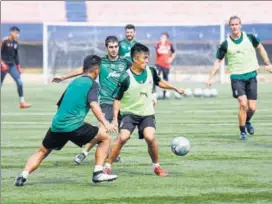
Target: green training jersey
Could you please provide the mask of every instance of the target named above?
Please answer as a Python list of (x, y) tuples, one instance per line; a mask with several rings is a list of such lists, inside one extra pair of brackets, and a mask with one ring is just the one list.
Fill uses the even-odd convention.
[(244, 32), (243, 31), (240, 38), (235, 40), (230, 37), (227, 38), (220, 46), (217, 52), (216, 56), (218, 59), (222, 59), (226, 56), (227, 58), (229, 70), (231, 74), (231, 79), (249, 79), (253, 77), (257, 76), (258, 63), (255, 50), (254, 48), (258, 47), (260, 40), (252, 34), (248, 34)]
[(115, 98), (120, 101), (120, 111), (121, 115), (128, 114), (132, 114), (140, 116), (154, 115), (154, 110), (152, 97), (152, 93), (153, 85), (158, 85), (161, 79), (158, 75), (156, 70), (152, 67), (148, 67), (140, 74), (136, 74), (130, 69), (125, 73), (121, 76), (119, 85), (116, 94)]
[(120, 41), (119, 44), (119, 56), (126, 58), (128, 61), (132, 63), (132, 59), (130, 53), (131, 48), (137, 43), (135, 40), (129, 41), (126, 40), (128, 39), (124, 39)]
[(100, 104), (113, 104), (114, 98), (113, 94), (116, 89), (117, 88), (120, 76), (131, 66), (131, 63), (126, 59), (120, 56), (117, 60), (113, 61), (108, 58), (108, 56), (106, 56), (102, 58), (100, 66), (99, 82), (100, 84)]
[(89, 102), (90, 103), (94, 101), (98, 101), (99, 86), (97, 82), (93, 81), (90, 77), (86, 76), (82, 76), (73, 80), (68, 86), (60, 99), (58, 103), (58, 109), (53, 119), (51, 127), (51, 131), (56, 132), (70, 132), (76, 130), (84, 124), (84, 119), (88, 113), (90, 108)]

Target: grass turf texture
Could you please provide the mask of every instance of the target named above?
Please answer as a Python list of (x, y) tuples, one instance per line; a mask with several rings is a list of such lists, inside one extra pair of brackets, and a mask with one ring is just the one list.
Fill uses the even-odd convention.
[[(94, 149), (90, 153), (86, 161), (80, 166), (75, 165), (72, 159), (81, 149), (69, 142), (61, 151), (52, 153), (42, 164), (40, 168), (30, 176), (25, 186), (21, 188), (14, 187), (15, 179), (23, 169), (26, 160), (39, 146), (51, 122), (52, 117), (56, 109), (55, 105), (66, 85), (62, 84), (52, 84), (45, 86), (25, 86), (25, 96), (34, 106), (30, 109), (22, 110), (18, 109), (18, 101), (15, 85), (6, 85), (2, 88), (1, 109), (2, 120), (1, 129), (1, 198), (3, 204), (24, 203), (93, 203), (121, 204), (130, 203), (148, 204), (160, 203), (164, 204), (175, 203), (197, 204), (201, 203), (214, 204), (236, 204), (240, 203), (251, 204), (265, 204), (272, 203), (271, 191), (272, 187), (272, 139), (271, 135), (272, 129), (271, 114), (272, 90), (269, 85), (259, 85), (259, 93), (258, 110), (252, 121), (257, 132), (246, 141), (238, 140), (239, 131), (237, 126), (237, 103), (231, 96), (229, 85), (218, 86), (219, 96), (215, 99), (188, 99), (160, 101), (156, 109), (157, 127), (157, 137), (160, 147), (160, 164), (171, 174), (166, 178), (160, 178), (153, 173), (145, 142), (137, 139), (136, 133), (123, 149), (121, 155), (124, 163), (115, 164), (112, 171), (120, 175), (119, 179), (111, 183), (95, 184), (91, 183)], [(191, 152), (184, 157), (175, 156), (171, 151), (169, 146), (172, 139), (177, 136), (185, 136), (190, 140), (192, 147)], [(94, 118), (90, 113), (86, 121), (95, 122)]]

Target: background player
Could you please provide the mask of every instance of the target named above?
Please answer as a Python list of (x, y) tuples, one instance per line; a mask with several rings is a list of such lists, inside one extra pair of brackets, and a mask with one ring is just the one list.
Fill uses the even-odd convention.
[(22, 70), (19, 62), (18, 45), (19, 45), (17, 40), (18, 40), (20, 32), (20, 29), (15, 26), (10, 28), (10, 31), (9, 36), (3, 39), (1, 47), (1, 88), (3, 83), (3, 82), (7, 73), (9, 73), (16, 83), (17, 87), (17, 90), (19, 97), (20, 104), (19, 105), (20, 108), (27, 108), (31, 107), (31, 104), (26, 103), (24, 99), (23, 88), (23, 84), (21, 76)]
[(117, 95), (114, 104), (114, 112), (113, 123), (118, 125), (118, 115), (120, 110), (120, 115), (119, 134), (113, 145), (108, 161), (105, 165), (105, 173), (111, 173), (111, 166), (116, 157), (118, 156), (123, 145), (128, 141), (136, 126), (138, 127), (139, 139), (143, 139), (144, 138), (148, 146), (148, 151), (153, 163), (153, 168), (155, 173), (160, 176), (167, 176), (167, 173), (159, 166), (158, 145), (155, 135), (155, 115), (152, 97), (152, 90), (154, 84), (162, 88), (174, 90), (181, 94), (185, 92), (171, 85), (167, 82), (159, 78), (155, 69), (148, 66), (149, 49), (144, 45), (137, 43), (131, 48), (131, 55), (133, 59), (132, 67), (124, 73), (120, 81), (118, 89), (116, 91)]
[[(160, 40), (161, 41), (157, 43), (155, 47), (156, 51), (156, 66), (159, 75), (163, 74), (163, 78), (166, 82), (167, 81), (169, 80), (169, 74), (171, 65), (176, 56), (174, 48), (172, 44), (169, 40), (169, 36), (168, 33), (164, 32), (166, 33), (162, 33)], [(166, 92), (164, 89), (163, 94), (163, 99), (167, 98), (166, 97)]]
[[(104, 114), (106, 119), (111, 123), (113, 116), (113, 100), (114, 102), (113, 92), (116, 90), (120, 76), (131, 66), (130, 62), (124, 58), (118, 55), (119, 47), (118, 41), (117, 37), (113, 36), (108, 36), (105, 41), (105, 46), (107, 51), (107, 55), (101, 59), (99, 80), (100, 86), (100, 106)], [(78, 164), (82, 163), (88, 154), (90, 150), (95, 144), (90, 143), (85, 146), (84, 150), (75, 157), (74, 161)], [(79, 68), (66, 75), (62, 77), (57, 77), (52, 80), (55, 82), (59, 82), (69, 78), (77, 76), (82, 74), (83, 72), (82, 68)], [(121, 161), (118, 157), (116, 161)]]
[[(47, 133), (38, 151), (31, 156), (28, 160), (24, 170), (21, 175), (17, 179), (15, 185), (18, 186), (23, 186), (29, 174), (38, 168), (43, 160), (50, 154), (52, 150), (59, 150), (63, 148), (68, 141), (71, 141), (77, 145), (81, 146), (92, 141), (92, 143), (98, 143), (98, 145), (95, 156), (96, 162), (93, 175), (93, 182), (99, 182), (115, 180), (118, 176), (114, 175), (108, 175), (103, 173), (103, 167), (104, 161), (107, 155), (111, 140), (109, 135), (106, 133), (105, 129), (109, 131), (114, 130), (114, 126), (110, 124), (105, 119), (98, 103), (98, 95), (99, 85), (94, 81), (97, 77), (99, 73), (99, 69), (100, 57), (91, 54), (84, 59), (83, 66), (84, 73), (82, 77), (77, 78), (70, 83), (58, 103), (58, 109), (53, 119), (52, 124)], [(84, 122), (84, 119), (88, 113), (91, 107), (93, 113), (105, 128), (103, 129), (96, 127)]]
[(136, 33), (136, 29), (134, 25), (130, 24), (127, 24), (125, 28), (125, 39), (121, 40), (119, 43), (119, 56), (124, 57), (129, 61), (132, 63), (132, 59), (130, 55), (130, 51), (133, 46), (136, 42), (135, 37)]
[(262, 57), (266, 66), (266, 69), (271, 71), (271, 64), (266, 51), (258, 38), (251, 34), (246, 33), (241, 31), (241, 19), (236, 16), (232, 16), (229, 21), (229, 25), (231, 30), (231, 34), (220, 46), (217, 52), (217, 59), (212, 70), (211, 71), (210, 76), (207, 82), (207, 86), (211, 86), (213, 82), (214, 77), (217, 71), (219, 70), (222, 59), (226, 56), (228, 62), (228, 66), (230, 74), (233, 97), (238, 99), (239, 107), (239, 111), (238, 118), (239, 116), (240, 139), (244, 140), (247, 139), (246, 129), (249, 134), (254, 135), (254, 129), (250, 121), (256, 110), (257, 90), (257, 71), (259, 68), (258, 61), (256, 56), (255, 47)]

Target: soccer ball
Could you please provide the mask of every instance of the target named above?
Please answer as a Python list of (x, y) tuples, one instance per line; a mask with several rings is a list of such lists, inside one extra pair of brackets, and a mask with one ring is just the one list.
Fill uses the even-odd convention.
[(175, 99), (181, 99), (183, 96), (180, 94), (176, 92), (174, 94)]
[(217, 90), (214, 88), (212, 89), (211, 89), (210, 93), (211, 91), (211, 97), (216, 97), (218, 94)]
[(166, 91), (165, 98), (166, 96), (166, 100), (167, 99), (171, 98), (171, 92), (170, 91)]
[(185, 92), (185, 97), (191, 97), (192, 95), (192, 90), (189, 88), (188, 88), (184, 90)]
[(202, 94), (202, 89), (200, 88), (195, 88), (193, 91), (193, 95), (196, 97), (201, 97), (203, 93)]
[(157, 99), (162, 99), (163, 97), (163, 91), (160, 90), (157, 95)]
[(207, 88), (203, 90), (203, 95), (206, 99), (207, 98), (211, 96), (211, 90)]
[(174, 154), (178, 156), (183, 156), (187, 154), (190, 150), (190, 143), (188, 139), (184, 137), (178, 137), (174, 138), (174, 139), (171, 144), (171, 149)]

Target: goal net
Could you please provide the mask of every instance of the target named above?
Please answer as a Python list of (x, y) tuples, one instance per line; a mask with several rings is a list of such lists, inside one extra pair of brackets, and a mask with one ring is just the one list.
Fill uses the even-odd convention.
[[(207, 78), (215, 59), (218, 46), (224, 37), (224, 30), (221, 25), (209, 26), (199, 26), (195, 25), (187, 26), (178, 25), (174, 26), (136, 26), (136, 40), (150, 47), (150, 64), (155, 66), (155, 45), (159, 40), (162, 32), (169, 32), (170, 40), (173, 44), (176, 51), (176, 57), (171, 68), (170, 75), (170, 81), (175, 82), (203, 83)], [(87, 23), (74, 23), (56, 24), (44, 24), (43, 54), (44, 62), (43, 68), (44, 72), (44, 83), (48, 83), (54, 76), (61, 75), (81, 66), (85, 56), (91, 54), (96, 54), (100, 56), (106, 55), (104, 44), (105, 38), (110, 35), (116, 35), (120, 40), (124, 38), (124, 25), (100, 26), (94, 25)], [(216, 81), (223, 83), (224, 79), (224, 70), (216, 76)]]

